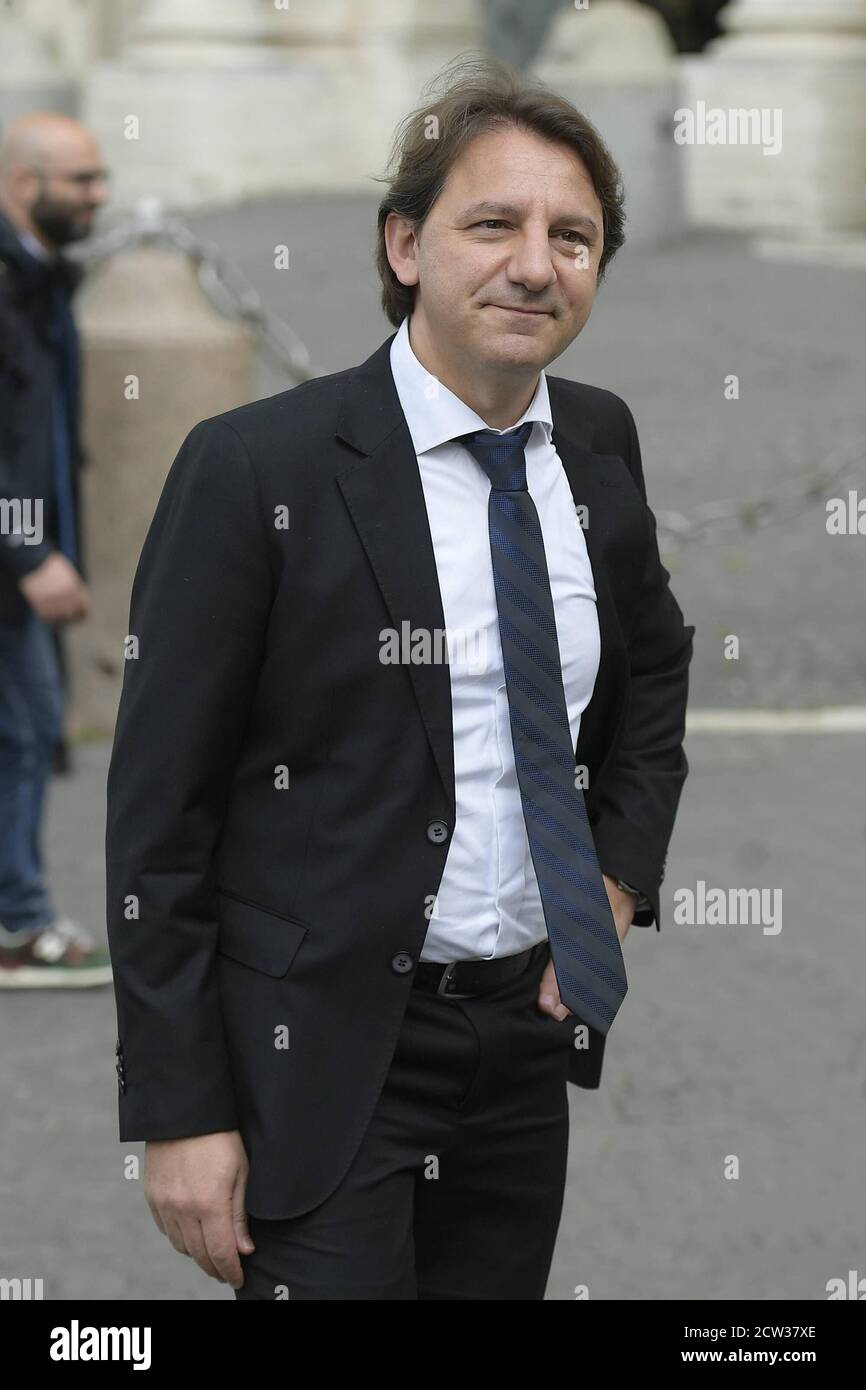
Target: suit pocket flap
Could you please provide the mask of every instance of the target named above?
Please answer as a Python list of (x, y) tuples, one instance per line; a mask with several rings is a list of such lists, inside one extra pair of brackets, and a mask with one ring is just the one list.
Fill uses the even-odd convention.
[(250, 904), (217, 888), (217, 908), (219, 927), (217, 949), (219, 953), (266, 974), (278, 977), (287, 973), (308, 930), (302, 923), (265, 908)]

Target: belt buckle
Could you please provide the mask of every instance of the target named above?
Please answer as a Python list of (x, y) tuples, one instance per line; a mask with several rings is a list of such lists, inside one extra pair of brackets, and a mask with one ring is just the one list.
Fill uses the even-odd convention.
[(436, 991), (437, 995), (446, 996), (447, 987), (452, 978), (458, 962), (454, 961), (447, 963), (444, 969)]

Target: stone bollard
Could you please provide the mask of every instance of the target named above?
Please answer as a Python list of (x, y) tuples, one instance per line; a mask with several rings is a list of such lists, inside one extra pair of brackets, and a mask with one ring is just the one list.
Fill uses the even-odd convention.
[(92, 603), (89, 618), (65, 628), (71, 685), (67, 725), (70, 734), (112, 736), (123, 673), (123, 644), (128, 628), (131, 586), (143, 543), (167, 473), (183, 439), (195, 423), (254, 398), (254, 342), (247, 329), (220, 316), (199, 286), (193, 265), (174, 250), (146, 247), (114, 255), (91, 274), (75, 299), (83, 351), (83, 425), (88, 460), (80, 478), (85, 562)]
[(682, 133), (689, 214), (694, 224), (743, 230), (779, 240), (778, 251), (786, 257), (804, 250), (822, 264), (852, 252), (862, 265), (866, 238), (866, 0), (733, 0), (719, 15), (725, 33), (701, 54), (683, 60), (686, 123)]
[(0, 9), (0, 130), (19, 116), (38, 109), (77, 115), (77, 86), (73, 76), (59, 59), (53, 37), (31, 22), (19, 0), (5, 0)]

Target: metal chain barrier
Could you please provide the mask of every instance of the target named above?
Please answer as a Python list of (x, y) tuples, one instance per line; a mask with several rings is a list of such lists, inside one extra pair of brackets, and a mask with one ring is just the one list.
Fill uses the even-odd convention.
[(118, 253), (142, 245), (168, 245), (186, 255), (195, 266), (200, 287), (222, 317), (245, 323), (255, 336), (262, 350), (272, 363), (297, 384), (323, 374), (311, 362), (309, 352), (297, 333), (281, 318), (266, 308), (257, 290), (235, 265), (225, 257), (217, 243), (200, 237), (178, 218), (167, 213), (159, 199), (140, 199), (132, 215), (117, 223), (104, 233), (93, 237), (74, 257), (85, 267), (93, 266)]
[[(165, 243), (186, 255), (196, 265), (199, 283), (214, 307), (225, 317), (247, 324), (270, 361), (297, 383), (324, 374), (312, 364), (306, 346), (285, 321), (264, 306), (259, 292), (213, 241), (198, 237), (181, 219), (167, 213), (158, 199), (141, 199), (131, 215), (72, 254), (87, 267), (133, 246)], [(811, 477), (778, 483), (770, 494), (748, 502), (723, 500), (701, 504), (689, 518), (676, 511), (658, 510), (656, 516), (659, 537), (675, 547), (682, 543), (723, 540), (735, 535), (748, 535), (776, 522), (797, 517), (823, 501), (833, 489), (858, 485), (866, 450), (862, 443), (835, 451)]]
[(834, 451), (812, 475), (804, 479), (790, 479), (776, 485), (771, 493), (751, 501), (716, 501), (699, 505), (690, 517), (668, 510), (657, 510), (656, 515), (659, 536), (676, 545), (696, 541), (721, 541), (736, 535), (748, 535), (771, 524), (800, 516), (843, 488), (857, 488), (862, 479), (866, 448), (861, 441)]

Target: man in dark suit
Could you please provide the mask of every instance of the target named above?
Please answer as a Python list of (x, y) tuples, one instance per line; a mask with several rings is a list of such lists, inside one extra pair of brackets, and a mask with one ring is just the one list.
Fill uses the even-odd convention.
[(246, 1299), (542, 1299), (562, 1208), (568, 1142), (567, 1083), (598, 1087), (606, 1035), (627, 990), (621, 946), (631, 922), (660, 926), (659, 887), (686, 767), (682, 746), (691, 638), (660, 561), (633, 418), (619, 397), (543, 372), (585, 325), (603, 269), (623, 238), (617, 169), (595, 131), (570, 104), (494, 62), (472, 62), (402, 132), (397, 169), (380, 208), (378, 257), (385, 313), (398, 330), (361, 365), (197, 424), (175, 457), (143, 549), (132, 592), (128, 656), (108, 784), (107, 909), (117, 997), (121, 1140), (148, 1140), (145, 1191), (155, 1221), (174, 1246)]

